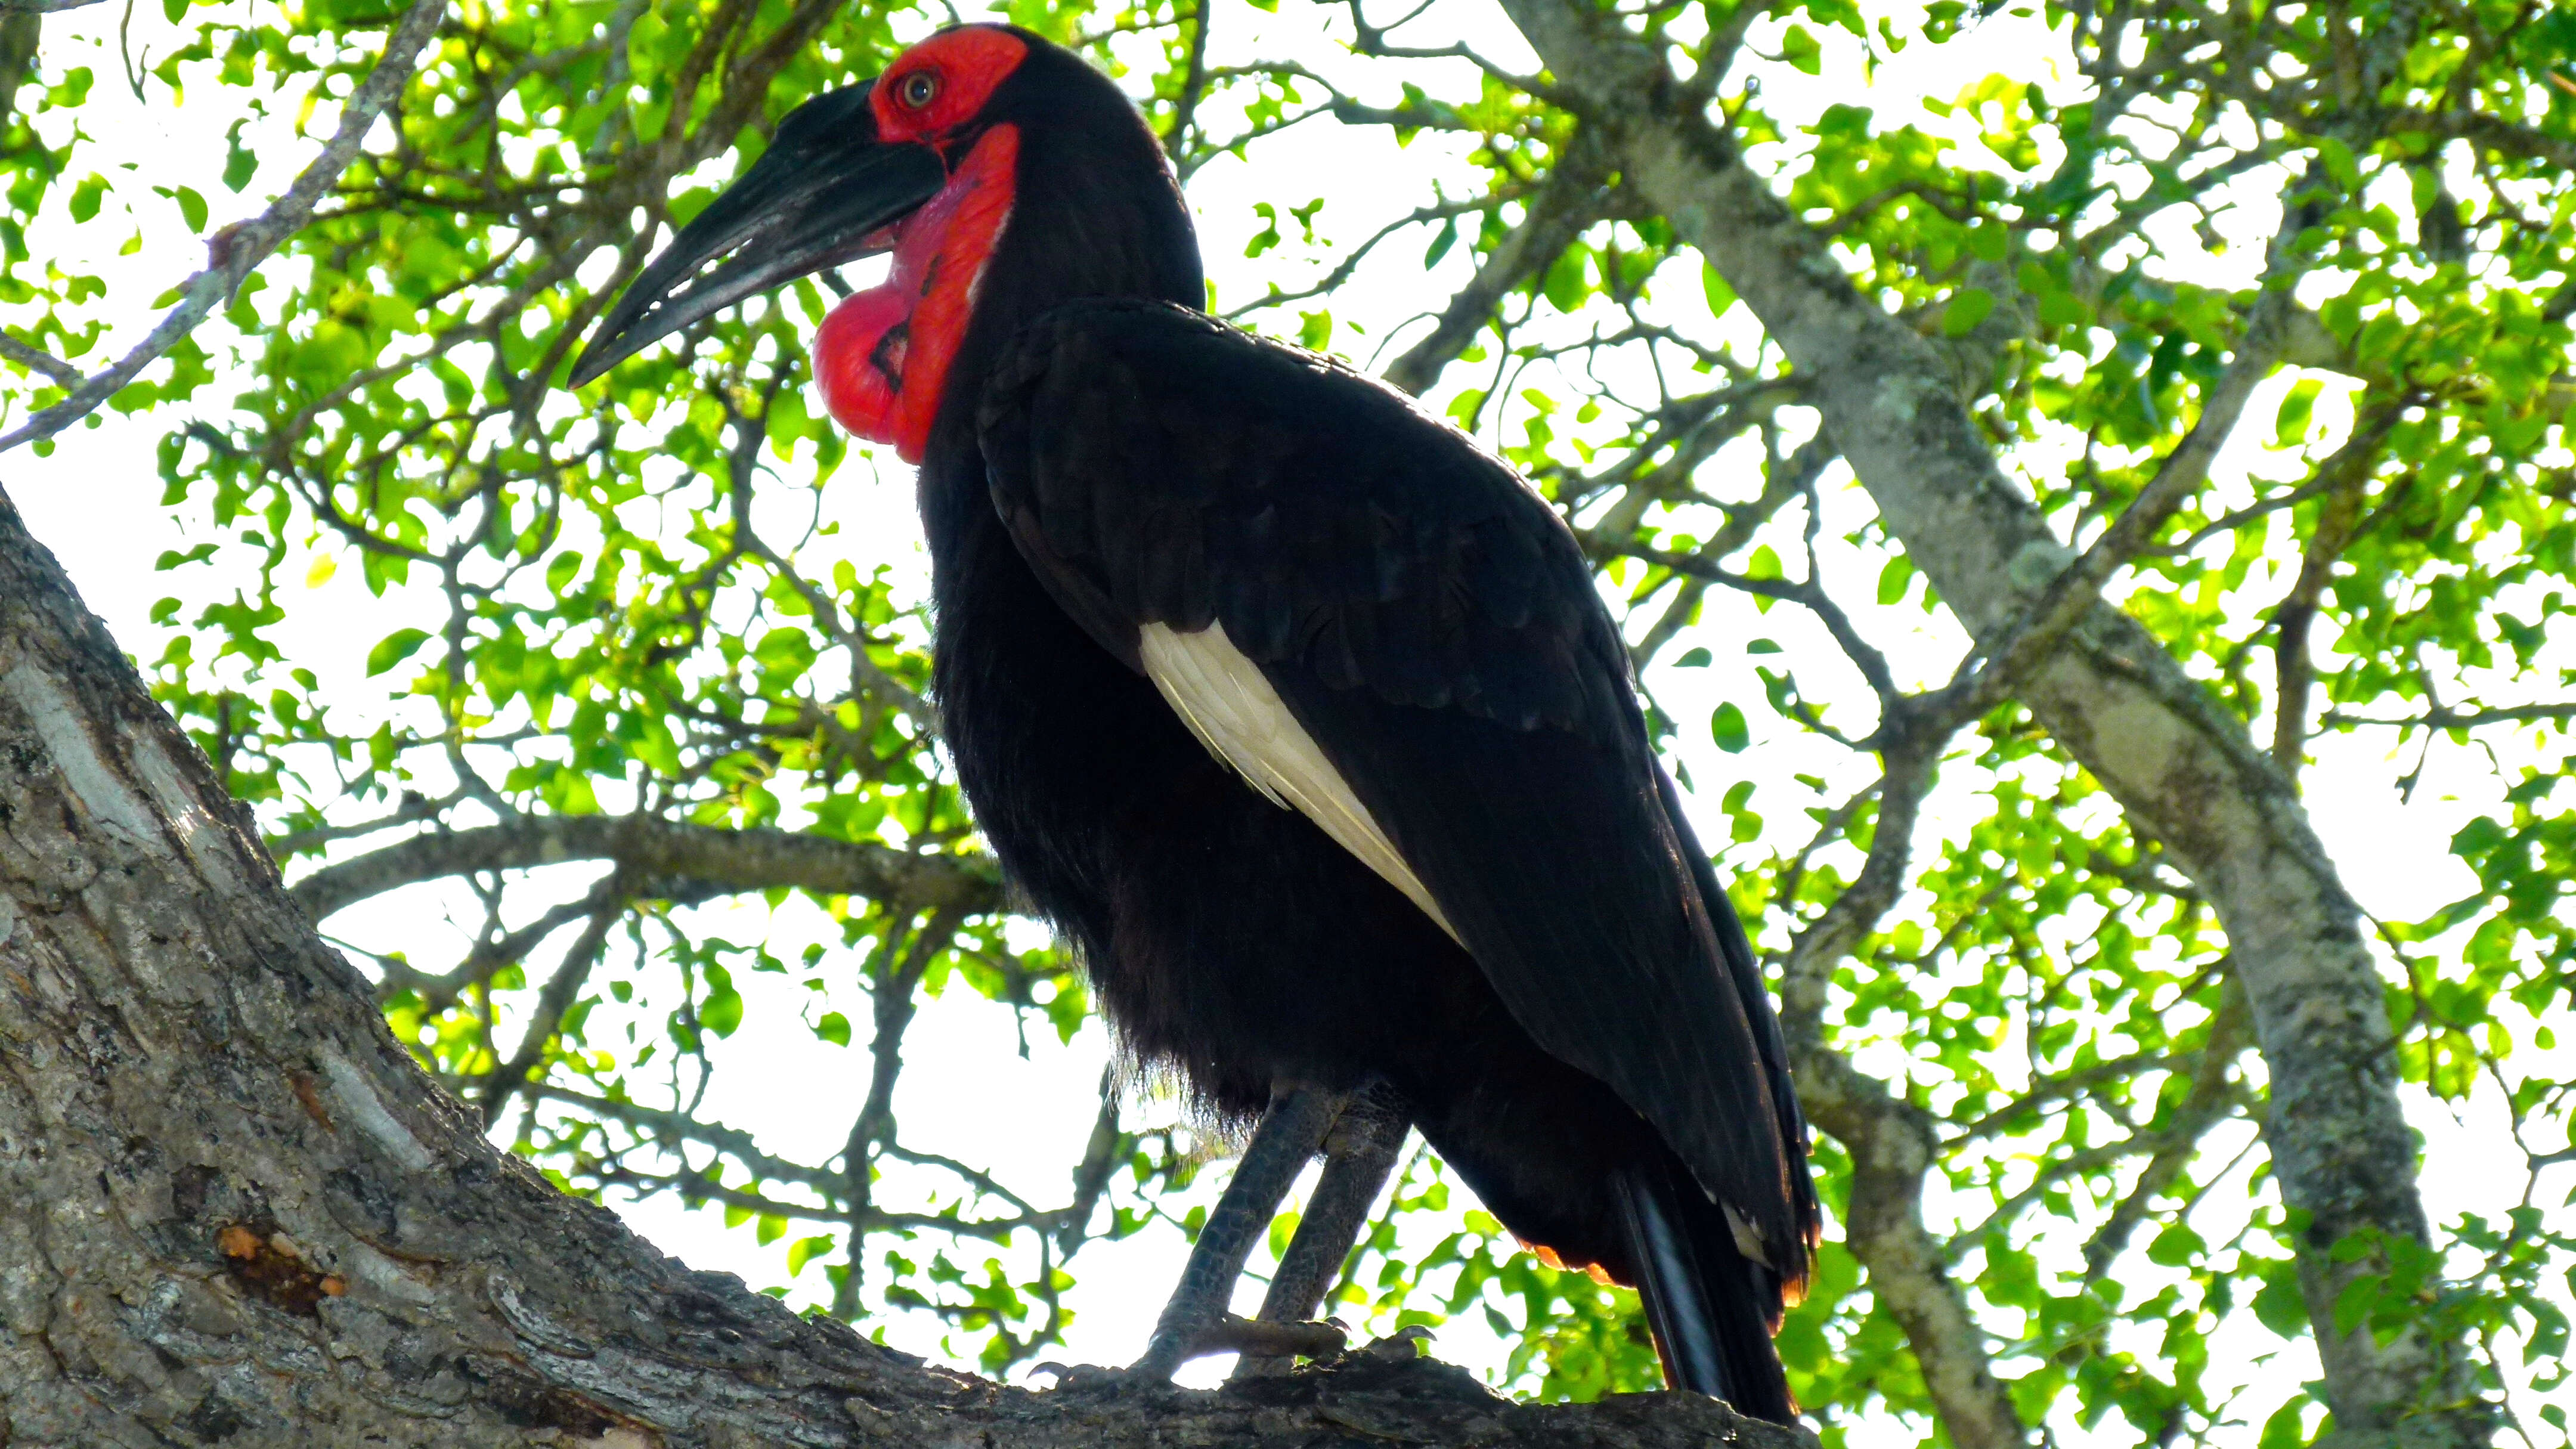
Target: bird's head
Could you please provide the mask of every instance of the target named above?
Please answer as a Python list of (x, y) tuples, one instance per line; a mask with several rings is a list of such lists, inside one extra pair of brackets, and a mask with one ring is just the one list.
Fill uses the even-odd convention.
[(570, 375), (578, 387), (645, 347), (734, 303), (815, 272), (890, 250), (894, 260), (886, 282), (843, 299), (823, 324), (814, 347), (815, 371), (831, 413), (848, 429), (920, 461), (956, 365), (982, 319), (1010, 327), (1056, 302), (1084, 296), (1148, 296), (1197, 305), (1205, 300), (1188, 217), (1152, 132), (1116, 87), (1070, 52), (1017, 27), (966, 25), (944, 30), (904, 51), (875, 79), (815, 97), (784, 116), (767, 151), (671, 241), (612, 307)]

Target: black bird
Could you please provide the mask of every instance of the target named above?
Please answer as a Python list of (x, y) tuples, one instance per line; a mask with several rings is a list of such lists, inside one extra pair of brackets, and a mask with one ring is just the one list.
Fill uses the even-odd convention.
[[(1076, 56), (1025, 30), (954, 27), (903, 52), (877, 80), (817, 97), (783, 118), (770, 148), (638, 277), (571, 374), (575, 384), (734, 301), (857, 257), (892, 250), (889, 280), (843, 301), (820, 330), (813, 363), (834, 416), (914, 462), (935, 577), (935, 695), (962, 786), (1001, 864), (1077, 951), (1129, 1050), (1178, 1070), (1209, 1106), (1247, 1119), (1280, 1102), (1291, 1175), (1323, 1130), (1317, 1094), (1367, 1094), (1409, 1117), (1496, 1215), (1543, 1255), (1639, 1286), (1669, 1381), (1783, 1422), (1796, 1412), (1769, 1337), (1806, 1280), (1818, 1220), (1781, 1038), (1748, 945), (1651, 749), (1624, 647), (1569, 529), (1512, 471), (1403, 396), (1331, 361), (1211, 321), (1190, 217), (1155, 137), (1120, 91)], [(1161, 1336), (1147, 1366), (1165, 1374), (1193, 1346)], [(1219, 1306), (1248, 1240), (1215, 1269)]]

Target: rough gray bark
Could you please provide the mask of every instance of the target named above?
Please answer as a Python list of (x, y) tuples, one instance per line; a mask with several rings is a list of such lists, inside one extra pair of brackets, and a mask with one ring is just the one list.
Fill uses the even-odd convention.
[[(2299, 1270), (2325, 1369), (2325, 1395), (2342, 1433), (2434, 1443), (2486, 1442), (2493, 1428), (2485, 1409), (2457, 1389), (2447, 1353), (2415, 1332), (2382, 1346), (2367, 1331), (2337, 1332), (2334, 1305), (2347, 1286), (2388, 1266), (2377, 1248), (2337, 1262), (2326, 1251), (2345, 1238), (2427, 1238), (2427, 1223), (2415, 1185), (2416, 1146), (2400, 1110), (2391, 1026), (2359, 919), (2287, 778), (2140, 624), (2097, 603), (2052, 654), (2016, 682), (2020, 699), (2116, 795), (2138, 830), (2163, 842), (2219, 915), (2250, 1002), (2271, 1085), (2267, 1137), (2284, 1199), (2310, 1220)], [(1993, 646), (2072, 557), (2031, 502), (2003, 476), (1934, 346), (1858, 293), (1815, 231), (1794, 217), (1685, 93), (1660, 56), (1591, 6), (1567, 0), (1505, 0), (1505, 7), (1589, 128), (1598, 128), (1624, 164), (1624, 179), (1717, 267), (1779, 343), (1888, 527), (1974, 635)]]
[(1092, 1387), (1037, 1394), (919, 1363), (830, 1320), (803, 1320), (729, 1276), (694, 1274), (484, 1140), (477, 1116), (435, 1089), (387, 1032), (366, 981), (318, 938), (235, 805), (0, 496), (0, 1205), (0, 1445), (390, 1445), (1315, 1444), (1377, 1441), (1496, 1446), (1656, 1446), (1729, 1442), (1751, 1449), (1795, 1449), (1812, 1441), (1686, 1394), (1634, 1395), (1585, 1407), (1511, 1405), (1454, 1369), (1392, 1353), (1210, 1393)]

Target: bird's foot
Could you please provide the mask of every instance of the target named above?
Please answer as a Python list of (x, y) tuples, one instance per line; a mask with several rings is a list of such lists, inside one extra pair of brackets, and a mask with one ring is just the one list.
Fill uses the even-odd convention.
[(1387, 1336), (1375, 1340), (1352, 1352), (1354, 1357), (1389, 1362), (1409, 1362), (1429, 1356), (1428, 1344), (1433, 1336), (1429, 1329), (1420, 1325), (1408, 1325)]
[(1319, 1358), (1341, 1354), (1347, 1345), (1347, 1334), (1340, 1324), (1329, 1321), (1279, 1321), (1248, 1319), (1229, 1314), (1204, 1329), (1189, 1356), (1196, 1357), (1225, 1352), (1271, 1357), (1293, 1356)]
[(1182, 1364), (1204, 1356), (1232, 1352), (1251, 1358), (1277, 1359), (1330, 1357), (1343, 1352), (1348, 1337), (1341, 1325), (1328, 1321), (1282, 1321), (1244, 1318), (1227, 1312), (1200, 1324), (1173, 1324), (1158, 1332), (1146, 1354), (1126, 1371), (1135, 1377), (1168, 1380)]
[[(1058, 1391), (1108, 1391), (1167, 1384), (1179, 1365), (1203, 1357), (1228, 1352), (1284, 1360), (1294, 1358), (1326, 1359), (1342, 1355), (1349, 1341), (1345, 1328), (1331, 1321), (1285, 1322), (1250, 1319), (1227, 1313), (1192, 1332), (1187, 1330), (1159, 1335), (1146, 1357), (1125, 1368), (1047, 1362), (1035, 1366), (1031, 1373), (1053, 1375)], [(1393, 1339), (1376, 1341), (1361, 1352), (1379, 1354)], [(1405, 1355), (1413, 1353), (1411, 1338), (1400, 1343)]]

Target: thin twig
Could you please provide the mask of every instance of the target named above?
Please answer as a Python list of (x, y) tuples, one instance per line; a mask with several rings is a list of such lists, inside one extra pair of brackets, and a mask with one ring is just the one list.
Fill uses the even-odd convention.
[(1998, 704), (2017, 681), (2025, 678), (2100, 601), (2101, 591), (2112, 575), (2146, 549), (2166, 521), (2206, 483), (2210, 467), (2257, 386), (2277, 362), (2279, 349), (2273, 293), (2257, 306), (2234, 359), (2207, 395), (2200, 416), (2131, 504), (2078, 559), (2059, 572), (2002, 633), (1993, 647), (1977, 651), (1984, 663), (1966, 670), (1943, 692), (1956, 703), (1956, 717), (1971, 718)]
[[(342, 108), (339, 128), (322, 152), (262, 216), (222, 228), (208, 240), (210, 264), (181, 285), (182, 298), (142, 342), (107, 369), (75, 387), (64, 401), (37, 413), (19, 428), (0, 437), (0, 452), (55, 435), (95, 411), (186, 336), (241, 285), (249, 273), (303, 227), (320, 200), (356, 156), (369, 130), (407, 85), (421, 53), (446, 14), (446, 0), (416, 0), (389, 36), (380, 60)], [(57, 0), (33, 0), (40, 7), (68, 9)]]

